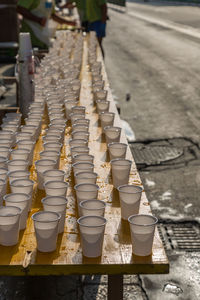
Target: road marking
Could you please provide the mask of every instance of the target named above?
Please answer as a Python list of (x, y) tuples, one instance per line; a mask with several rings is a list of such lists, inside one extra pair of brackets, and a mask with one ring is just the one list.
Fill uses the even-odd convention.
[(147, 22), (155, 24), (161, 26), (165, 28), (171, 29), (178, 32), (200, 39), (200, 30), (193, 28), (189, 26), (183, 25), (178, 25), (177, 23), (170, 21), (165, 21), (153, 18), (154, 17), (145, 16), (142, 14), (134, 12), (127, 11), (128, 15), (130, 15), (137, 18)]

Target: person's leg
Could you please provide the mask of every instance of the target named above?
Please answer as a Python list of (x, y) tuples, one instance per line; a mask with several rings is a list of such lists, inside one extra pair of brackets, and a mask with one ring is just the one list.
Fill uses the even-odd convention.
[(103, 38), (101, 37), (97, 37), (98, 39), (99, 45), (101, 49), (103, 58), (104, 58), (105, 54), (104, 55), (104, 50), (102, 44), (102, 42)]

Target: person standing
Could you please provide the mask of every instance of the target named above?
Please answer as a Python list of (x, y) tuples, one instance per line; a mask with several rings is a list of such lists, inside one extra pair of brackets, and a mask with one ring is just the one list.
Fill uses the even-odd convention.
[(86, 17), (89, 23), (88, 26), (88, 30), (91, 31), (95, 31), (96, 33), (97, 38), (102, 51), (103, 56), (104, 56), (104, 52), (103, 48), (102, 43), (103, 38), (106, 36), (106, 31), (107, 11), (107, 1), (105, 0), (86, 0)]
[(41, 49), (48, 49), (50, 42), (50, 37), (44, 33), (44, 28), (46, 24), (47, 26), (47, 22), (51, 17), (55, 21), (62, 24), (66, 24), (70, 25), (75, 26), (75, 22), (68, 21), (55, 14), (55, 0), (19, 0), (17, 5), (17, 9), (18, 13), (22, 15), (23, 17), (21, 32), (30, 32), (31, 36), (31, 39), (33, 47), (37, 47)]

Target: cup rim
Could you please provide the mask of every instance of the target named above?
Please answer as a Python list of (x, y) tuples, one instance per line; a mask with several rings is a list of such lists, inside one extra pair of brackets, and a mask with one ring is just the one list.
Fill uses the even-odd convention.
[[(84, 171), (79, 171), (81, 172), (76, 172), (74, 176), (77, 177), (81, 174), (85, 173), (94, 174), (97, 178), (98, 174), (96, 172)], [(84, 177), (83, 178), (84, 180)]]
[[(102, 116), (100, 115), (105, 115), (105, 114), (109, 115), (113, 115), (114, 117), (115, 113), (114, 112), (104, 111), (99, 113), (100, 117)], [(109, 102), (109, 101), (108, 100), (108, 102)]]
[(53, 206), (60, 206), (68, 203), (68, 199), (66, 197), (62, 196), (47, 196), (43, 198), (42, 198), (41, 202), (44, 204), (46, 200), (48, 200), (50, 198), (60, 198), (66, 201), (64, 202), (66, 203), (50, 204), (49, 203), (46, 205)]
[(36, 161), (35, 160), (35, 165), (38, 165), (40, 161), (49, 161), (54, 162), (55, 165), (57, 163), (56, 160), (50, 159), (40, 159)]
[[(28, 151), (28, 153), (32, 152), (30, 150), (23, 148), (18, 148), (20, 149), (16, 148), (18, 149), (12, 149), (11, 152), (11, 156), (12, 154), (12, 153), (17, 152), (22, 150), (23, 152), (25, 150), (26, 154)], [(23, 153), (23, 154), (24, 154), (25, 153)]]
[(112, 146), (117, 144), (118, 145), (123, 145), (127, 147), (128, 145), (126, 143), (116, 142), (112, 142), (108, 144), (108, 148), (110, 148)]
[(83, 208), (84, 208), (83, 205), (83, 203), (87, 202), (92, 201), (99, 203), (102, 203), (103, 205), (103, 207), (99, 208), (85, 208), (85, 209), (93, 211), (91, 210), (98, 210), (105, 209), (106, 205), (106, 204), (103, 200), (93, 199), (89, 200), (85, 199), (86, 200), (82, 200), (79, 204), (80, 207)]
[[(80, 227), (81, 226), (89, 228), (93, 227), (91, 228), (96, 228), (101, 227), (106, 225), (107, 221), (104, 217), (93, 215), (90, 215), (86, 216), (80, 216), (82, 217), (78, 218), (77, 223), (78, 223)], [(79, 223), (84, 219), (86, 218), (90, 218), (93, 217), (103, 220), (101, 221), (105, 221), (100, 225), (93, 225), (91, 226), (89, 225)]]
[[(45, 223), (49, 223), (53, 222), (58, 221), (61, 219), (61, 214), (56, 212), (48, 211), (39, 211), (35, 213), (31, 216), (31, 219), (36, 222)], [(59, 218), (56, 220), (49, 220), (47, 221), (45, 220), (46, 221), (42, 220), (39, 221), (33, 218), (36, 218), (34, 217), (40, 214), (47, 214), (45, 213), (50, 213), (55, 215)]]
[(96, 184), (88, 183), (79, 183), (81, 184), (76, 184), (74, 187), (74, 188), (76, 191), (78, 187), (85, 185), (93, 186), (97, 187), (97, 191), (99, 191), (100, 187)]
[(131, 165), (132, 163), (132, 161), (128, 159), (124, 158), (114, 158), (116, 159), (112, 159), (110, 162), (111, 166), (113, 162), (122, 161), (128, 161)]
[[(117, 187), (117, 190), (121, 193), (131, 194), (135, 194), (142, 193), (144, 190), (144, 188), (140, 186), (132, 184), (123, 184), (125, 185), (121, 185)], [(127, 192), (120, 190), (121, 188), (125, 187), (129, 186), (130, 186), (140, 189), (140, 191), (131, 192)]]
[(0, 213), (0, 217), (10, 217), (16, 216), (21, 214), (22, 213), (22, 209), (18, 208), (20, 207), (12, 206), (1, 206), (0, 208), (0, 212), (3, 208), (3, 210), (9, 208), (14, 208), (19, 211), (15, 213), (10, 213), (10, 215), (9, 216), (7, 215), (1, 215)]
[[(24, 179), (18, 178), (20, 179), (16, 179), (12, 181), (13, 182), (9, 184), (12, 185), (14, 184), (15, 187), (28, 187), (32, 185), (34, 185), (35, 182), (32, 180), (28, 178), (22, 178)], [(24, 186), (26, 185), (16, 185), (18, 186), (15, 185), (16, 181), (20, 181), (18, 180), (26, 180), (31, 184)]]
[(104, 129), (105, 132), (107, 130), (113, 128), (113, 132), (114, 130), (117, 131), (121, 131), (122, 128), (117, 126), (105, 126)]
[[(12, 173), (19, 172), (27, 172), (26, 176), (27, 175), (30, 176), (30, 172), (25, 170), (16, 170), (14, 171), (8, 171), (8, 177), (11, 177), (9, 176), (13, 177), (12, 174)], [(23, 174), (23, 176), (24, 176), (24, 175)]]
[[(0, 167), (0, 170), (5, 170), (5, 171), (7, 174), (8, 176), (8, 170), (6, 168), (2, 167)], [(3, 174), (5, 173), (1, 173), (1, 175)]]
[(16, 202), (23, 202), (30, 201), (31, 196), (27, 194), (23, 193), (10, 193), (3, 196), (4, 201), (12, 202), (14, 201), (8, 201), (10, 200), (6, 198), (9, 197), (11, 195), (22, 195), (27, 197), (27, 199), (24, 199)]
[[(28, 140), (24, 139), (26, 140), (19, 140), (15, 143), (18, 144), (20, 144), (22, 142), (28, 143), (33, 145), (36, 143), (34, 141), (27, 139)], [(26, 148), (21, 148), (24, 149)]]
[[(55, 182), (64, 183), (66, 187), (69, 187), (69, 183), (64, 181), (55, 180), (52, 180), (48, 181), (44, 183), (44, 187), (46, 187), (47, 184), (54, 183)], [(53, 187), (53, 189), (60, 189), (60, 187)]]
[[(49, 169), (43, 172), (43, 174), (44, 176), (46, 172), (53, 171), (57, 171), (62, 172), (62, 175), (65, 175), (66, 174), (64, 170), (56, 169)], [(49, 177), (56, 177), (61, 175), (52, 175), (54, 176), (49, 175)]]
[(87, 164), (91, 166), (91, 168), (94, 168), (94, 164), (90, 162), (85, 161), (87, 162), (81, 161), (80, 162), (76, 162), (72, 164), (72, 166), (73, 168), (77, 166), (78, 165), (83, 164)]
[(7, 163), (8, 165), (11, 164), (12, 166), (12, 162), (22, 162), (26, 165), (28, 165), (28, 162), (26, 160), (22, 159), (13, 159), (11, 161), (10, 159)]
[[(135, 214), (130, 216), (129, 215), (128, 222), (131, 224), (137, 226), (143, 227), (150, 226), (154, 225), (158, 223), (158, 221), (157, 217), (154, 216), (149, 214)], [(134, 217), (138, 217), (139, 216), (144, 216), (152, 218), (152, 219), (155, 221), (150, 224), (138, 224), (134, 223), (131, 219)]]

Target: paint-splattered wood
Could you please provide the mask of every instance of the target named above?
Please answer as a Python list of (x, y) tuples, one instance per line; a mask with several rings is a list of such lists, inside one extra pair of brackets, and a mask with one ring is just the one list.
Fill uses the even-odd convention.
[[(168, 273), (169, 267), (167, 258), (157, 230), (156, 229), (152, 256), (141, 258), (132, 255), (129, 229), (127, 224), (121, 221), (118, 195), (113, 190), (112, 182), (110, 174), (110, 164), (107, 158), (107, 148), (105, 142), (102, 138), (102, 131), (98, 124), (98, 116), (93, 105), (91, 89), (91, 75), (87, 63), (87, 40), (85, 40), (84, 47), (83, 64), (81, 78), (82, 84), (80, 100), (80, 104), (86, 106), (87, 116), (90, 120), (90, 140), (89, 145), (92, 153), (95, 157), (95, 171), (99, 174), (97, 182), (100, 187), (99, 198), (104, 200), (107, 204), (105, 216), (108, 222), (106, 227), (104, 240), (102, 257), (95, 259), (90, 259), (82, 257), (82, 252), (80, 244), (80, 239), (76, 222), (77, 218), (76, 207), (73, 188), (74, 184), (71, 172), (71, 160), (68, 142), (70, 137), (71, 129), (69, 125), (66, 130), (65, 141), (61, 157), (60, 168), (65, 170), (67, 174), (67, 180), (70, 185), (68, 192), (68, 203), (64, 233), (59, 235), (57, 245), (57, 250), (52, 253), (42, 254), (36, 250), (36, 242), (31, 215), (35, 212), (42, 209), (41, 200), (44, 196), (44, 192), (37, 190), (37, 182), (34, 189), (33, 205), (27, 223), (27, 229), (21, 232), (19, 242), (15, 247), (4, 247), (0, 246), (0, 275), (45, 275), (78, 274), (132, 274), (145, 273), (149, 274), (164, 273)], [(133, 161), (130, 178), (130, 183), (142, 185), (141, 181), (131, 154), (130, 149), (128, 149), (127, 157)], [(108, 97), (111, 102), (111, 111), (116, 112), (115, 124), (121, 126), (120, 119), (113, 101), (104, 67), (103, 68), (103, 74), (108, 92)], [(140, 209), (140, 213), (146, 213), (151, 214), (150, 207), (144, 191), (143, 194)], [(44, 129), (46, 125), (44, 121), (43, 130), (41, 136), (35, 147), (34, 162), (39, 158), (39, 152), (43, 150), (41, 137), (44, 133)], [(31, 169), (31, 178), (37, 181), (34, 163)], [(122, 131), (121, 141), (127, 142), (124, 132)], [(99, 52), (98, 54), (99, 60), (103, 60)]]

